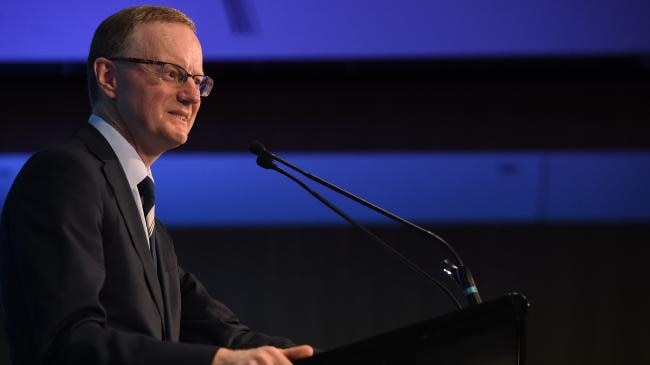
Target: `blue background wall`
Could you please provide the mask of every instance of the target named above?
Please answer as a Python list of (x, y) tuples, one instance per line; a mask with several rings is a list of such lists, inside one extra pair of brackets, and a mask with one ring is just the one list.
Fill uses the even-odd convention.
[[(514, 223), (640, 223), (650, 221), (650, 151), (601, 152), (532, 152), (369, 152), (291, 153), (286, 156), (290, 161), (408, 219), (424, 224), (447, 223), (481, 224)], [(348, 224), (296, 185), (270, 170), (265, 172), (255, 164), (255, 156), (247, 153), (168, 153), (156, 162), (153, 169), (157, 183), (157, 215), (171, 227), (228, 227), (311, 226), (343, 225)], [(387, 224), (387, 219), (346, 199), (314, 186), (319, 191), (357, 219), (368, 224)], [(28, 156), (24, 154), (5, 154), (0, 161), (0, 202), (3, 201), (13, 179)]]
[[(196, 0), (191, 2), (181, 1), (162, 1), (158, 3), (181, 8), (196, 21), (207, 60), (244, 59), (266, 60), (273, 59), (294, 59), (412, 57), (466, 57), (631, 54), (647, 54), (650, 48), (648, 15), (650, 11), (650, 4), (643, 0), (531, 0), (524, 2), (511, 0), (485, 1), (478, 0), (446, 1), (411, 0), (403, 2), (387, 0), (327, 0), (311, 1), (289, 0), (264, 1), (244, 0)], [(85, 59), (92, 34), (97, 24), (109, 14), (138, 2), (124, 0), (98, 3), (77, 0), (8, 2), (0, 10), (0, 34), (13, 34), (0, 40), (0, 61), (11, 62), (78, 61)]]

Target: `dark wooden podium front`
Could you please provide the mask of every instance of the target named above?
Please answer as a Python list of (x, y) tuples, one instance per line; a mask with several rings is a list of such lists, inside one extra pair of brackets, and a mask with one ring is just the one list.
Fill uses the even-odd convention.
[(526, 311), (529, 305), (525, 297), (519, 294), (510, 294), (503, 297), (469, 308), (415, 324), (348, 345), (320, 353), (311, 358), (295, 362), (299, 365), (325, 365), (347, 364), (370, 365), (475, 365), (524, 365), (525, 341), (525, 321)]

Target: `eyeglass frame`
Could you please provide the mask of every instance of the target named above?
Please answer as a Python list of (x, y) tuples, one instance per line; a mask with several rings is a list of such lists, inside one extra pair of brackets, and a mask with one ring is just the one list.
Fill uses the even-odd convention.
[[(108, 59), (112, 61), (137, 63), (140, 64), (148, 64), (160, 66), (160, 75), (161, 79), (171, 82), (173, 80), (166, 80), (163, 76), (163, 72), (165, 65), (170, 65), (175, 67), (181, 71), (181, 78), (176, 78), (176, 83), (181, 87), (190, 77), (200, 92), (200, 96), (205, 97), (209, 96), (213, 86), (214, 80), (210, 76), (198, 74), (192, 75), (182, 67), (174, 63), (155, 60), (126, 57), (108, 57)], [(202, 77), (197, 85), (195, 77)], [(206, 85), (202, 91), (200, 86), (205, 82)]]

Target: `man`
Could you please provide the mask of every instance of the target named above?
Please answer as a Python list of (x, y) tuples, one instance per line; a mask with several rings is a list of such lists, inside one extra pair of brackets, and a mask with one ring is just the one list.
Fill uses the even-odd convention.
[(201, 103), (201, 97), (210, 94), (213, 80), (203, 75), (202, 52), (192, 21), (179, 11), (164, 7), (141, 6), (123, 10), (106, 19), (98, 28), (93, 38), (87, 63), (90, 95), (93, 113), (88, 124), (81, 127), (69, 142), (38, 153), (30, 158), (17, 177), (5, 203), (0, 228), (1, 281), (7, 328), (13, 364), (289, 364), (294, 360), (310, 356), (314, 350), (308, 346), (294, 346), (291, 341), (254, 332), (240, 323), (230, 310), (209, 296), (197, 279), (178, 266), (172, 241), (164, 227), (156, 220), (151, 166), (161, 154), (186, 142)]

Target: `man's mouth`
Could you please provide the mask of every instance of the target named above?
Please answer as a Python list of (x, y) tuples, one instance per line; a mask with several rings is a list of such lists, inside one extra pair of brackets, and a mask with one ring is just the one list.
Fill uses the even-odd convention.
[(171, 111), (170, 114), (184, 122), (186, 122), (190, 119), (190, 115), (189, 114), (178, 111)]

